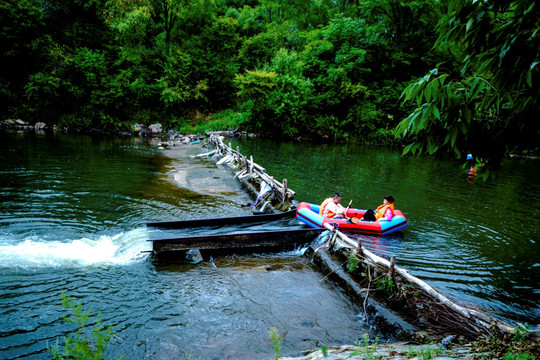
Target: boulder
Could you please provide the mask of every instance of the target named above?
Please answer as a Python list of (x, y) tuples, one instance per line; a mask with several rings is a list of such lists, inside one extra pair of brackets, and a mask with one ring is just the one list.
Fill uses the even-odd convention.
[(185, 261), (192, 264), (196, 264), (202, 261), (203, 261), (203, 257), (201, 253), (198, 249), (191, 249), (189, 250), (188, 250), (185, 257)]
[(136, 124), (132, 126), (132, 129), (135, 134), (137, 134), (143, 130), (144, 126), (145, 125), (138, 124)]
[(34, 127), (36, 131), (37, 130), (42, 130), (46, 128), (47, 127), (46, 123), (42, 122), (37, 122)]
[(158, 134), (162, 132), (162, 128), (161, 124), (157, 123), (153, 124), (152, 123), (149, 127), (150, 132), (153, 134)]

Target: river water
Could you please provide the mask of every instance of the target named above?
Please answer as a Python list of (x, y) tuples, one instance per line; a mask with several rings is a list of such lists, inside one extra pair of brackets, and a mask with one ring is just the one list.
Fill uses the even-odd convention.
[[(206, 158), (190, 158), (202, 151), (198, 145), (187, 145), (179, 149), (163, 150), (135, 139), (104, 140), (85, 136), (0, 132), (0, 359), (47, 359), (46, 346), (75, 330), (61, 319), (68, 314), (59, 301), (63, 290), (87, 307), (102, 313), (104, 324), (116, 326), (116, 336), (110, 345), (108, 354), (127, 358), (232, 359), (272, 358), (275, 351), (267, 333), (275, 327), (284, 336), (283, 351), (286, 355), (325, 344), (353, 343), (365, 333), (385, 339), (385, 335), (363, 323), (363, 310), (332, 288), (302, 255), (302, 248), (290, 253), (221, 258), (195, 265), (157, 264), (143, 251), (151, 249), (148, 239), (161, 236), (162, 232), (145, 227), (145, 222), (245, 214), (248, 200), (227, 171)], [(286, 178), (298, 201), (318, 202), (338, 190), (354, 207), (375, 207), (387, 193), (395, 196), (397, 206), (408, 216), (409, 226), (402, 234), (386, 237), (355, 236), (380, 256), (396, 255), (398, 264), (458, 301), (486, 308), (501, 319), (539, 324), (540, 315), (539, 207), (540, 177), (538, 161), (509, 160), (497, 180), (484, 182), (469, 178), (456, 164), (427, 158), (402, 158), (397, 150), (339, 145), (325, 146), (306, 143), (280, 143), (256, 139), (231, 141), (277, 178)]]

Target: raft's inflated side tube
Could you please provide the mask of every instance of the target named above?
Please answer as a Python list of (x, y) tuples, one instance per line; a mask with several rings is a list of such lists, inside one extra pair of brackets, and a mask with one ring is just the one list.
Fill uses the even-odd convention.
[[(319, 205), (302, 202), (298, 205), (296, 215), (297, 219), (314, 228), (323, 228), (325, 223), (332, 225), (337, 225), (342, 231), (354, 231), (372, 235), (384, 235), (403, 230), (407, 225), (407, 221), (400, 209), (394, 211), (395, 216), (389, 221), (381, 221), (377, 222), (365, 221), (360, 221), (356, 224), (344, 219), (334, 218), (326, 218), (319, 215)], [(346, 216), (361, 218), (366, 211), (361, 209), (349, 209)]]
[(379, 222), (379, 223), (381, 227), (382, 235), (388, 234), (404, 230), (407, 226), (407, 221), (402, 212), (398, 210), (393, 211), (395, 214), (391, 221), (383, 221)]
[(302, 221), (309, 226), (315, 228), (323, 228), (323, 216), (319, 215), (320, 206), (303, 202), (298, 205), (296, 215), (298, 220)]

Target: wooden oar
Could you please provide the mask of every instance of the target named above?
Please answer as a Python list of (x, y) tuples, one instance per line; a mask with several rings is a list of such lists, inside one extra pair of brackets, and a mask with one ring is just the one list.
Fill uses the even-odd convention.
[[(352, 217), (347, 219), (348, 221), (349, 219), (351, 223), (356, 224), (360, 221), (359, 220), (357, 217)], [(352, 199), (351, 199), (345, 211), (345, 218), (347, 218), (347, 216), (346, 214), (351, 205), (352, 201)]]
[(344, 212), (344, 218), (347, 218), (347, 214), (346, 214), (352, 203), (352, 199), (351, 199)]

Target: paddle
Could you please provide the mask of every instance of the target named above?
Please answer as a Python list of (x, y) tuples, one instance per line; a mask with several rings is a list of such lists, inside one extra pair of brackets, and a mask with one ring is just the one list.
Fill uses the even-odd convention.
[(344, 214), (343, 212), (344, 218), (347, 218), (347, 212), (349, 209), (352, 203), (352, 198), (349, 203), (345, 209)]
[[(359, 220), (357, 217), (353, 217), (346, 219), (349, 220), (351, 223), (356, 224), (360, 221)], [(344, 213), (344, 217), (347, 218), (347, 216), (346, 214), (348, 210), (349, 209), (352, 202), (352, 199), (351, 199)]]

